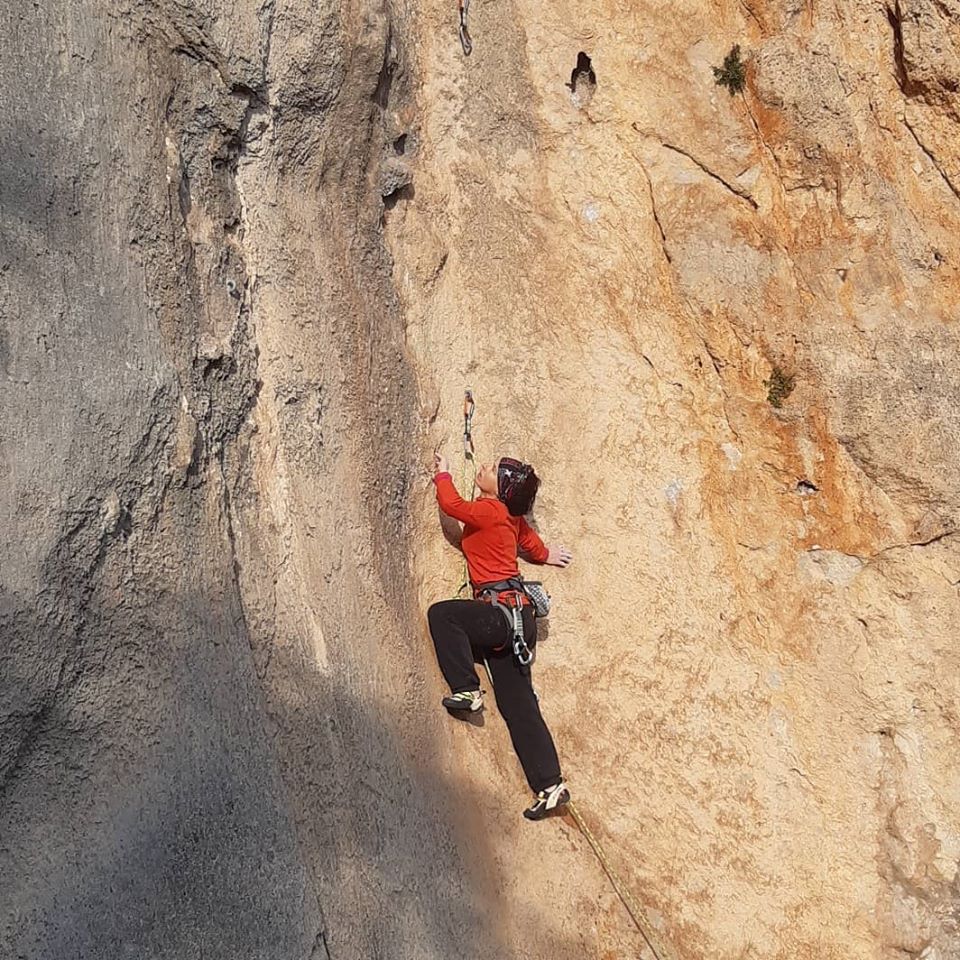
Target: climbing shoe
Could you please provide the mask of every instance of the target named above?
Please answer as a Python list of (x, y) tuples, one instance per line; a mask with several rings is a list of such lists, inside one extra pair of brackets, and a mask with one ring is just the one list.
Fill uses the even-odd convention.
[(541, 820), (550, 812), (569, 802), (570, 798), (569, 790), (564, 782), (560, 780), (558, 784), (538, 792), (533, 803), (522, 815), (529, 820)]
[(448, 711), (455, 712), (475, 712), (480, 710), (483, 706), (482, 695), (480, 690), (474, 690), (459, 692), (444, 698), (442, 704)]

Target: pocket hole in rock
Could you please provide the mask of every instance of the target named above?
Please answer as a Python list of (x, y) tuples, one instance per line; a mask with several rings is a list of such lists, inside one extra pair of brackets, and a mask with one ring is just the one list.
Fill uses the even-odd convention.
[(584, 51), (578, 52), (576, 65), (571, 72), (571, 78), (567, 85), (577, 106), (582, 107), (586, 106), (593, 97), (597, 84), (596, 76), (591, 59)]
[(408, 200), (413, 198), (414, 194), (413, 185), (408, 183), (393, 190), (382, 197), (384, 208), (387, 210), (392, 210), (400, 200)]

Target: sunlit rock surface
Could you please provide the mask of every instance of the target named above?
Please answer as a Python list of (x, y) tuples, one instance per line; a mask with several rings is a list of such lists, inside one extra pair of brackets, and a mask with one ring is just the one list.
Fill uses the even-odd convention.
[[(480, 727), (449, 720), (422, 610), (460, 586), (460, 557), (440, 529), (427, 467), (438, 441), (462, 486), (462, 391), (475, 391), (477, 456), (531, 459), (544, 480), (533, 519), (547, 540), (573, 548), (572, 568), (538, 570), (556, 600), (534, 675), (578, 808), (657, 930), (682, 960), (956, 960), (960, 955), (960, 612), (958, 310), (960, 292), (960, 5), (954, 0), (870, 4), (473, 2), (469, 14), (474, 54), (463, 57), (453, 2), (65, 2), (8, 4), (0, 13), (3, 165), (0, 192), (0, 656), (0, 956), (30, 958), (652, 958), (573, 821), (524, 822), (525, 784), (494, 706)], [(746, 89), (732, 96), (713, 75), (735, 43), (746, 65)]]

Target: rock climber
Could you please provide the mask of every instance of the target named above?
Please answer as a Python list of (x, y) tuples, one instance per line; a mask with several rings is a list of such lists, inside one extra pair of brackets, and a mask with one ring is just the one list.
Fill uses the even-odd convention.
[(445, 457), (435, 453), (434, 462), (436, 496), (441, 512), (463, 524), (461, 547), (466, 559), (474, 599), (448, 600), (431, 605), (427, 619), (441, 670), (452, 694), (441, 701), (451, 714), (464, 716), (483, 708), (481, 685), (474, 663), (485, 658), (490, 668), (496, 700), (528, 782), (535, 795), (532, 805), (523, 812), (526, 819), (539, 820), (571, 798), (562, 777), (555, 745), (540, 710), (528, 667), (513, 652), (514, 631), (498, 602), (521, 604), (523, 640), (531, 651), (537, 640), (537, 625), (530, 599), (515, 587), (519, 586), (518, 549), (533, 563), (567, 567), (573, 558), (566, 546), (547, 546), (524, 518), (532, 508), (540, 482), (532, 466), (505, 457), (492, 464), (481, 464), (476, 475), (477, 500), (466, 501), (457, 493)]

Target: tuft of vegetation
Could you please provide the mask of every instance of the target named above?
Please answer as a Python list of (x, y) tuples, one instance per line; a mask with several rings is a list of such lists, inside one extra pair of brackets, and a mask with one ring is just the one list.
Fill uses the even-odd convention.
[(712, 67), (716, 84), (726, 86), (731, 96), (743, 91), (746, 81), (745, 66), (740, 57), (740, 46), (735, 44), (725, 58), (722, 67)]
[(764, 381), (764, 385), (768, 388), (767, 398), (772, 407), (778, 409), (782, 407), (783, 402), (792, 392), (795, 386), (795, 376), (782, 370), (778, 365), (774, 365), (769, 379)]

